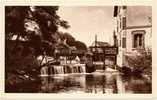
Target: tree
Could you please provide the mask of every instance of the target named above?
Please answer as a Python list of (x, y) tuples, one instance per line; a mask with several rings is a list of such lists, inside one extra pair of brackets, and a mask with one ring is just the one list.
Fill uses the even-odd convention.
[[(27, 76), (26, 78), (25, 75), (29, 76), (30, 79), (36, 72), (35, 76), (36, 76), (40, 73), (37, 72), (40, 72), (40, 68), (38, 63), (36, 59), (39, 55), (43, 55), (43, 58), (46, 55), (53, 55), (53, 52), (55, 47), (55, 43), (57, 43), (57, 39), (56, 36), (58, 29), (58, 27), (68, 28), (69, 27), (68, 22), (63, 20), (57, 15), (57, 10), (60, 8), (57, 6), (32, 6), (34, 7), (26, 6), (6, 6), (5, 9), (5, 62), (6, 86), (12, 87), (18, 82), (18, 84), (21, 79), (23, 80), (27, 80)], [(35, 25), (38, 27), (34, 27), (34, 30), (30, 30), (30, 29), (29, 24), (32, 23), (30, 26)], [(11, 77), (14, 76), (16, 77)], [(7, 87), (5, 88), (8, 89)]]
[(87, 49), (86, 45), (82, 42), (80, 41), (75, 41), (75, 45), (78, 50), (87, 50)]
[(64, 33), (60, 32), (60, 36), (61, 40), (66, 40), (66, 43), (70, 46), (75, 46), (77, 50), (87, 50), (87, 46), (82, 42), (81, 41), (77, 41), (72, 35), (68, 33)]
[(65, 40), (66, 40), (66, 43), (70, 46), (74, 46), (75, 39), (70, 33), (64, 32), (66, 33), (61, 32), (60, 31), (59, 36), (62, 41)]
[[(16, 41), (17, 41), (14, 49), (15, 49), (18, 44), (18, 42), (20, 38), (21, 37), (28, 41), (31, 44), (27, 46), (29, 46), (35, 49), (36, 55), (37, 56), (42, 53), (45, 52), (48, 54), (50, 54), (49, 50), (50, 48), (54, 49), (53, 44), (57, 42), (54, 36), (57, 33), (59, 25), (60, 26), (66, 28), (70, 27), (69, 26), (67, 22), (67, 21), (62, 20), (57, 14), (56, 11), (60, 8), (57, 6), (36, 6), (32, 7), (28, 6), (6, 6), (5, 14), (6, 20), (5, 18), (6, 23), (5, 25), (6, 35), (6, 39), (8, 39), (12, 38), (13, 35), (17, 35)], [(31, 21), (35, 21), (38, 25), (40, 29), (41, 35), (37, 34), (36, 35), (34, 31), (26, 31), (25, 26), (24, 28), (25, 20), (28, 19)]]
[(29, 8), (28, 6), (21, 7), (17, 6), (6, 6), (5, 9), (5, 27), (6, 39), (10, 38), (9, 39), (15, 34), (19, 36), (23, 36), (25, 32), (23, 31), (25, 31), (24, 26), (24, 19), (28, 16), (28, 12)]

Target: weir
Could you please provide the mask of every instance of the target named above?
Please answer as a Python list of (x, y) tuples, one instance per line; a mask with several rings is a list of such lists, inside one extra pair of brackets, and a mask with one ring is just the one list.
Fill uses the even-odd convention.
[(76, 73), (86, 73), (86, 69), (85, 64), (75, 64), (71, 65), (55, 65), (45, 66), (41, 68), (41, 76), (46, 76), (56, 74), (61, 74)]
[(51, 69), (53, 68), (54, 70), (54, 74), (64, 74), (64, 66), (52, 66)]

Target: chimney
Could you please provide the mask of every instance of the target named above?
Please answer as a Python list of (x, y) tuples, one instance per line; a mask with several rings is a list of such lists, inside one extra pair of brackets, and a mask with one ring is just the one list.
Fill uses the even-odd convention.
[(97, 45), (97, 35), (95, 35), (95, 48)]

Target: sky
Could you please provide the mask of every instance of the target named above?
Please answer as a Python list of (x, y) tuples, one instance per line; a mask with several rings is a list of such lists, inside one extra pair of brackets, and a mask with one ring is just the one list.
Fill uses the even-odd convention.
[(152, 11), (151, 6), (128, 6), (127, 9), (127, 16), (128, 14), (129, 18), (127, 18), (127, 26), (135, 26), (146, 25), (150, 25), (150, 22), (149, 17), (152, 17)]
[(64, 29), (60, 28), (61, 31), (68, 32), (77, 40), (84, 42), (87, 46), (90, 46), (93, 42), (95, 39), (95, 35), (97, 35), (97, 39), (98, 41), (109, 42), (109, 44), (112, 40), (113, 33), (114, 27), (114, 26), (113, 7), (114, 6), (61, 6), (59, 9), (58, 13), (60, 17), (68, 22), (71, 27), (67, 30), (62, 30)]

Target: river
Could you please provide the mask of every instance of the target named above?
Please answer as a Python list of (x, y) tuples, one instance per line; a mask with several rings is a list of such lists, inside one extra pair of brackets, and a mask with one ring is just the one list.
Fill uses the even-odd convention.
[(137, 93), (151, 93), (151, 82), (147, 81), (145, 78), (133, 76), (127, 76), (123, 75), (117, 71), (118, 72), (104, 72), (84, 73), (77, 73), (59, 74), (55, 74), (48, 76), (40, 76), (37, 82), (36, 81), (32, 82), (28, 82), (17, 85), (12, 87), (12, 92), (10, 91), (12, 94), (13, 92), (18, 93), (56, 93), (67, 94), (74, 93), (79, 94), (77, 93), (83, 94), (87, 93), (102, 94), (113, 94), (128, 93), (132, 94)]
[(147, 82), (148, 81), (141, 77), (129, 76), (124, 76), (122, 75), (118, 72), (114, 73), (110, 72), (99, 73), (100, 72), (96, 73), (84, 74), (81, 73), (56, 75), (51, 76), (47, 76), (41, 77), (41, 83), (39, 87), (40, 89), (36, 92), (47, 93), (86, 93), (96, 93), (94, 94), (101, 93), (101, 94), (108, 93), (151, 93), (151, 83)]

